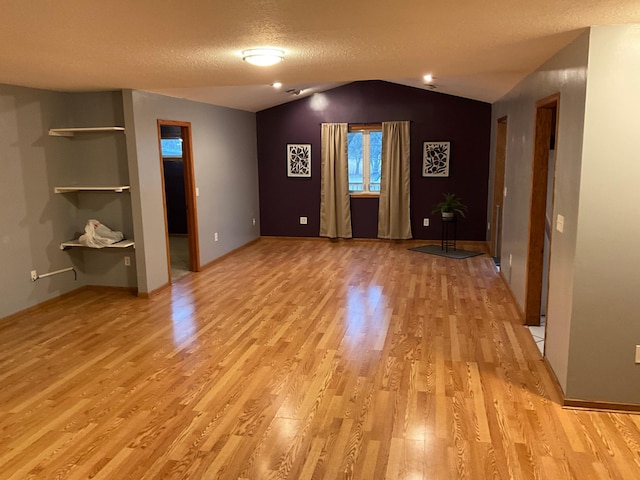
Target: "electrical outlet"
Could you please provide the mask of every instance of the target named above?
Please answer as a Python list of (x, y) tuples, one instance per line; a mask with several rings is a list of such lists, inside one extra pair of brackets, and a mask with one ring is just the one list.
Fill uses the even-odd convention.
[(124, 259), (124, 265), (128, 267), (131, 265), (131, 258), (129, 256), (125, 256)]
[(299, 220), (300, 224), (303, 225), (307, 225), (307, 222), (308, 220), (306, 216), (301, 216)]
[(252, 225), (255, 226), (256, 224), (256, 220), (254, 217), (252, 220)]
[(214, 242), (218, 242), (219, 238), (218, 234), (216, 231), (214, 234)]
[(505, 185), (503, 192), (503, 197), (507, 197), (507, 188)]
[(428, 227), (429, 225), (429, 218), (424, 218), (423, 221), (423, 225), (424, 227)]
[(31, 277), (31, 281), (35, 282), (38, 278), (37, 272), (36, 270), (32, 270), (30, 273)]
[(636, 364), (640, 364), (640, 345), (636, 345), (635, 350), (635, 362)]

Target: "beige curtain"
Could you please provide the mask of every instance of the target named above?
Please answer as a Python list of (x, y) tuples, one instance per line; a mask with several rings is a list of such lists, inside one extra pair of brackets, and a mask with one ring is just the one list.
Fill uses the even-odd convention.
[(332, 238), (352, 238), (349, 186), (348, 181), (348, 149), (347, 144), (348, 128), (347, 124), (330, 123), (321, 125), (322, 161), (320, 227), (320, 236)]
[(385, 239), (412, 239), (410, 219), (410, 122), (406, 121), (398, 122), (382, 122), (382, 166), (378, 221), (378, 237)]

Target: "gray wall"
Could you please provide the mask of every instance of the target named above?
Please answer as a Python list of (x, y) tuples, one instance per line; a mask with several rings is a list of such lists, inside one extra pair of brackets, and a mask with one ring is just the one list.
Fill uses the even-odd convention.
[[(4, 168), (0, 181), (0, 250), (2, 265), (0, 272), (0, 318), (22, 310), (85, 285), (136, 287), (146, 293), (168, 282), (156, 119), (192, 121), (196, 181), (199, 187), (198, 210), (201, 264), (206, 263), (256, 238), (259, 233), (255, 114), (139, 92), (63, 93), (0, 85), (0, 124), (4, 132), (0, 139), (0, 159)], [(59, 242), (79, 236), (89, 218), (94, 218), (136, 240), (136, 249), (117, 250), (59, 249)], [(131, 193), (87, 193), (53, 194), (54, 185), (131, 184)], [(107, 126), (127, 126), (127, 133), (80, 134), (72, 139), (47, 136), (48, 128)], [(69, 273), (32, 282), (28, 273), (34, 269), (42, 273), (69, 267), (77, 267), (78, 281)], [(132, 267), (124, 267), (124, 255), (132, 258)], [(213, 242), (214, 231), (219, 233), (219, 242)]]
[[(638, 131), (640, 60), (640, 25), (592, 27), (493, 106), (492, 162), (495, 157), (495, 121), (508, 114), (508, 134), (506, 180), (509, 195), (505, 198), (502, 254), (504, 274), (521, 306), (524, 302), (525, 274), (535, 110), (535, 101), (560, 91), (560, 96), (553, 220), (560, 214), (565, 217), (563, 233), (552, 230), (549, 294), (545, 353), (567, 397), (581, 400), (640, 404), (640, 366), (634, 363), (635, 346), (640, 344), (640, 296), (639, 251), (637, 247), (640, 237), (640, 191), (637, 186), (640, 177)], [(514, 257), (511, 267), (507, 264), (510, 253)]]
[[(492, 106), (492, 144), (491, 148), (492, 170), (489, 178), (493, 179), (493, 165), (495, 161), (496, 120), (507, 115), (507, 150), (505, 180), (508, 196), (504, 199), (501, 262), (504, 275), (521, 306), (524, 306), (533, 149), (533, 139), (535, 123), (535, 102), (559, 91), (558, 129), (553, 218), (560, 214), (565, 217), (564, 232), (552, 231), (547, 319), (546, 355), (564, 390), (566, 385), (572, 303), (573, 277), (579, 198), (579, 189), (582, 149), (589, 36), (586, 32), (530, 75), (507, 95)], [(511, 254), (512, 264), (507, 263)]]
[[(53, 141), (66, 142), (71, 151), (66, 163), (70, 159), (74, 162), (73, 169), (68, 169), (65, 174), (66, 183), (97, 185), (129, 185), (128, 164), (125, 133), (117, 132), (78, 134), (73, 139), (53, 138)], [(84, 231), (84, 226), (89, 219), (94, 218), (113, 230), (121, 231), (127, 239), (134, 239), (132, 217), (131, 194), (127, 192), (120, 193), (106, 192), (81, 192), (77, 193), (61, 195), (65, 201), (71, 202), (77, 208), (75, 230), (68, 233), (69, 238), (76, 237)], [(84, 263), (84, 280), (87, 285), (133, 287), (137, 285), (135, 262), (135, 250), (130, 248), (125, 250), (107, 249), (94, 250), (82, 248), (69, 250), (68, 254), (75, 260)], [(112, 126), (124, 126), (122, 93), (117, 92), (70, 94), (67, 102), (72, 114), (72, 119), (67, 126), (71, 127)], [(131, 257), (131, 267), (124, 267), (124, 256)]]
[[(0, 178), (0, 257), (3, 265), (0, 269), (0, 318), (53, 298), (87, 284), (122, 286), (135, 286), (135, 265), (126, 270), (122, 258), (125, 254), (112, 252), (101, 256), (102, 252), (77, 249), (62, 252), (58, 244), (82, 231), (87, 217), (96, 217), (95, 202), (109, 203), (103, 210), (114, 228), (132, 231), (131, 215), (127, 211), (128, 193), (119, 200), (92, 197), (88, 194), (53, 194), (54, 186), (104, 181), (115, 172), (122, 172), (126, 161), (126, 149), (123, 137), (94, 135), (72, 139), (51, 137), (47, 134), (49, 128), (108, 125), (123, 121), (121, 94), (112, 92), (93, 94), (68, 94), (2, 85), (0, 89), (0, 160), (4, 170)], [(77, 282), (70, 273), (31, 282), (29, 275), (30, 269), (43, 273), (75, 265), (79, 273)]]
[[(127, 143), (132, 183), (135, 187), (132, 196), (138, 268), (138, 287), (141, 292), (151, 292), (169, 283), (168, 277), (165, 230), (157, 123), (157, 119), (191, 122), (196, 185), (199, 189), (197, 204), (201, 264), (205, 265), (216, 258), (249, 242), (259, 236), (258, 180), (256, 142), (255, 114), (247, 112), (137, 91), (124, 91), (124, 97)], [(219, 242), (214, 242), (214, 232), (219, 233)], [(255, 217), (256, 225), (251, 224)]]
[(640, 344), (640, 248), (640, 190), (637, 183), (640, 177), (640, 48), (640, 25), (591, 28), (580, 196), (580, 207), (577, 224), (578, 234), (576, 247), (569, 369), (566, 394), (571, 398), (640, 404), (640, 366), (634, 363), (635, 346)]

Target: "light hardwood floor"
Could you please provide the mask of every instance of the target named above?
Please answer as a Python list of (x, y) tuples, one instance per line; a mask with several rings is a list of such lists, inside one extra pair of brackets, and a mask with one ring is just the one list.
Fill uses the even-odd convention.
[(553, 385), (528, 330), (516, 321), (516, 309), (488, 255), (458, 261), (409, 251), (407, 244), (367, 241), (340, 242), (266, 239), (233, 254), (199, 274), (192, 274), (148, 301), (122, 293), (82, 291), (29, 315), (0, 323), (0, 479), (13, 479), (329, 479), (613, 479), (640, 479), (640, 416), (561, 409)]

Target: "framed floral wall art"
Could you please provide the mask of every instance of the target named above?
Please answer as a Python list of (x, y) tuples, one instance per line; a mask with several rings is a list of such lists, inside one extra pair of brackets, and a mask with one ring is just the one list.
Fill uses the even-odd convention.
[(423, 160), (422, 177), (449, 177), (449, 171), (450, 147), (450, 142), (424, 142), (423, 147)]
[(287, 173), (288, 177), (311, 177), (311, 144), (287, 144)]

